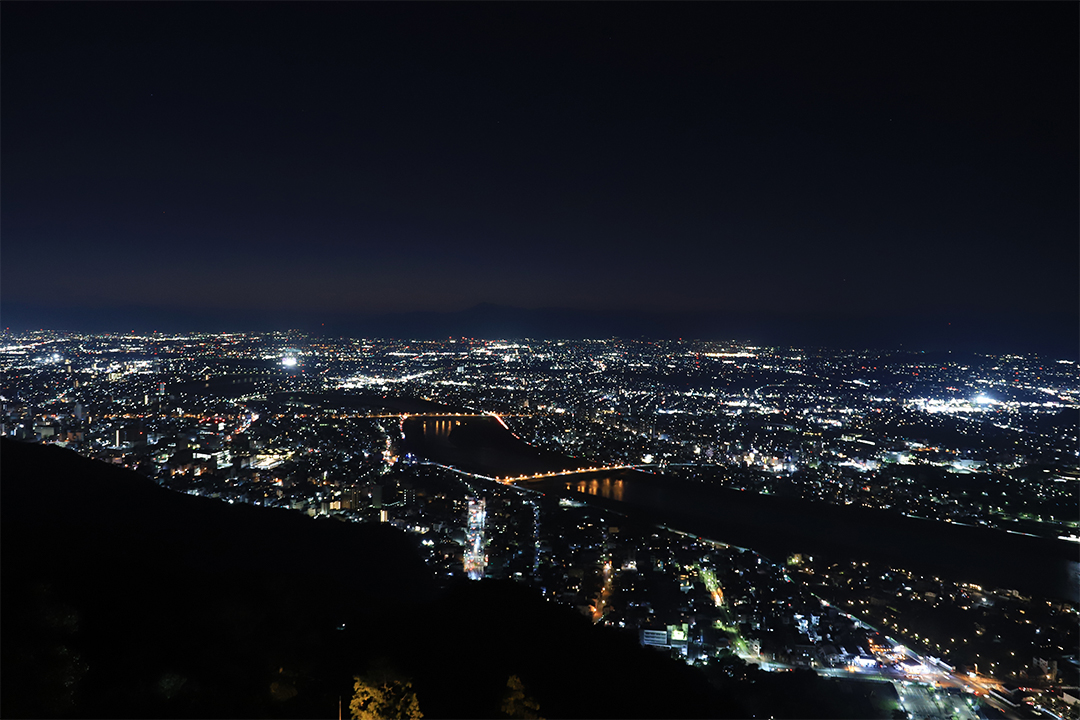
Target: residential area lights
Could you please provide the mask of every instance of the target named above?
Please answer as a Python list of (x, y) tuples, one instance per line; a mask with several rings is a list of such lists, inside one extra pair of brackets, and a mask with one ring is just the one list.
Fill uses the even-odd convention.
[[(729, 538), (707, 540), (664, 526), (639, 527), (593, 504), (579, 475), (644, 468), (710, 489), (783, 497), (790, 503), (821, 503), (1048, 538), (1079, 537), (1076, 413), (1080, 396), (1074, 365), (1034, 356), (933, 357), (918, 353), (751, 347), (735, 343), (620, 340), (486, 342), (482, 340), (428, 341), (320, 338), (293, 332), (151, 336), (42, 333), (0, 337), (0, 435), (55, 445), (137, 472), (174, 491), (352, 521), (389, 524), (412, 536), (439, 581), (468, 576), (514, 579), (607, 625), (693, 664), (723, 666), (737, 656), (771, 671), (805, 666), (822, 674), (932, 681), (960, 688), (959, 675), (997, 689), (1006, 681), (1035, 688), (1043, 707), (1054, 707), (1056, 687), (1074, 681), (1069, 656), (1079, 617), (1075, 603), (856, 556), (871, 546), (848, 548), (854, 559), (793, 556), (781, 568)], [(413, 455), (406, 430), (428, 421), (509, 432), (527, 446), (573, 460), (536, 474), (490, 464), (461, 465)], [(902, 649), (875, 627), (941, 656), (954, 673), (911, 651), (907, 669), (927, 668), (912, 676), (889, 659)], [(529, 486), (538, 485), (571, 488), (563, 497)]]

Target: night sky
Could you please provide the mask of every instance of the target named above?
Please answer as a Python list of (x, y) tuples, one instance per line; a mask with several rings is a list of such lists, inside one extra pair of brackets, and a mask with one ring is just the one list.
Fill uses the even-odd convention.
[[(984, 340), (1076, 354), (1080, 297), (1078, 130), (1078, 5), (1074, 3), (531, 3), (527, 4), (323, 3), (21, 3), (8, 0), (0, 14), (1, 323), (14, 329), (251, 329), (288, 324), (363, 330), (361, 318), (453, 318), (481, 303), (551, 314), (545, 332), (585, 332), (572, 318), (589, 318), (597, 332), (642, 317), (642, 332), (712, 334), (767, 326), (795, 341), (858, 341), (836, 328), (872, 328), (879, 342), (930, 327), (945, 344)], [(449, 319), (432, 332), (456, 331)]]

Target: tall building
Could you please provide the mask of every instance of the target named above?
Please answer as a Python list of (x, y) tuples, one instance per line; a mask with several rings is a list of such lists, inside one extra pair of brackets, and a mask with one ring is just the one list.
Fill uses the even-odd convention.
[(466, 548), (464, 555), (464, 568), (469, 578), (475, 580), (483, 578), (487, 560), (485, 552), (484, 529), (486, 514), (484, 499), (474, 499), (470, 498), (468, 503), (467, 516)]

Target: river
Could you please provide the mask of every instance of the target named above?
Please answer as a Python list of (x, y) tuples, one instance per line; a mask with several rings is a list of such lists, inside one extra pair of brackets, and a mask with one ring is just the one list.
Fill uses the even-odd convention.
[[(911, 518), (889, 511), (829, 504), (720, 488), (660, 474), (624, 470), (575, 476), (571, 475), (526, 482), (524, 487), (582, 500), (669, 527), (741, 547), (750, 548), (779, 563), (794, 552), (824, 556), (837, 561), (873, 561), (958, 582), (1013, 589), (1021, 593), (1080, 602), (1080, 566), (1077, 545), (1065, 541), (1012, 534), (997, 530)], [(495, 418), (425, 418), (421, 416), (405, 420), (406, 447), (410, 453), (467, 471), (491, 477), (515, 476), (587, 467), (588, 463), (530, 446), (516, 437)]]

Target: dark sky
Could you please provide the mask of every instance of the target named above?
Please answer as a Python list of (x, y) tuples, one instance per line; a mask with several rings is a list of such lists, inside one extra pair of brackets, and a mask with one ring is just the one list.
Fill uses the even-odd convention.
[(844, 319), (1003, 317), (1034, 327), (1051, 317), (1075, 336), (1080, 292), (1077, 3), (468, 3), (116, 3), (21, 3), (3, 2), (0, 77), (2, 165), (2, 321), (5, 326), (128, 321), (135, 307), (141, 322), (166, 325), (180, 317), (261, 318), (463, 310), (479, 303), (609, 313)]

